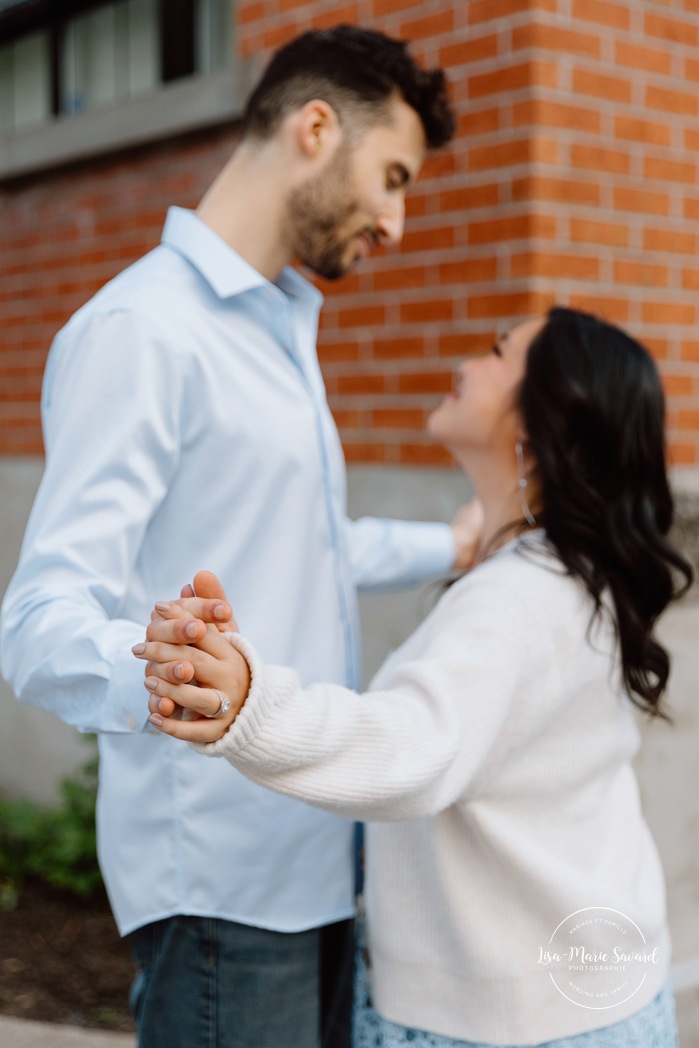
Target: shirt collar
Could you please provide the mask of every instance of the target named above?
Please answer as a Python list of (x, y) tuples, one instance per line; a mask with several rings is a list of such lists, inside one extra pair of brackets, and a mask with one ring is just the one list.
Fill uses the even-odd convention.
[(319, 307), (323, 299), (322, 293), (291, 267), (284, 267), (273, 285), (245, 260), (191, 210), (173, 206), (169, 208), (162, 235), (161, 242), (177, 252), (191, 263), (212, 288), (219, 298), (226, 298), (238, 295), (255, 288), (276, 287), (289, 296)]

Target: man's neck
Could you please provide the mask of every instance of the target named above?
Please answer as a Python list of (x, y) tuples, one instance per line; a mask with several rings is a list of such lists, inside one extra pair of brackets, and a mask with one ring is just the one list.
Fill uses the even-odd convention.
[(278, 166), (265, 148), (253, 149), (241, 144), (204, 196), (197, 210), (198, 217), (216, 233), (247, 262), (268, 280), (274, 281), (283, 267), (293, 261), (293, 254), (284, 234), (285, 226), (286, 195), (278, 178)]

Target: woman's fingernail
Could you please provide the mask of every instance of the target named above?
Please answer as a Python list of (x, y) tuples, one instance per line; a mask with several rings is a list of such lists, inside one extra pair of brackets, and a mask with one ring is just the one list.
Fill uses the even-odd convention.
[(154, 677), (147, 677), (144, 682), (146, 688), (151, 691), (155, 691), (158, 685), (158, 679)]
[(162, 726), (163, 722), (163, 718), (158, 715), (154, 713), (149, 716), (149, 721), (153, 724), (157, 726)]
[(187, 625), (185, 632), (187, 636), (191, 638), (196, 638), (199, 632), (198, 628), (198, 624), (196, 622), (192, 622)]
[(173, 673), (176, 678), (181, 680), (184, 679), (184, 669), (182, 664), (176, 664), (173, 669)]
[(170, 610), (173, 605), (169, 602), (156, 602), (154, 606), (156, 611), (162, 612), (166, 612)]
[(140, 655), (145, 652), (146, 644), (144, 643), (139, 643), (135, 645), (131, 648), (133, 655)]
[(214, 618), (220, 621), (225, 621), (226, 617), (226, 613), (225, 608), (221, 605), (217, 605), (213, 610), (213, 614)]

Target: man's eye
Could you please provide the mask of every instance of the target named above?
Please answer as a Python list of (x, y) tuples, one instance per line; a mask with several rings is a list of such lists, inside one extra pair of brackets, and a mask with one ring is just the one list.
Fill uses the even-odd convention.
[(390, 169), (387, 173), (386, 182), (388, 191), (395, 191), (404, 190), (407, 186), (410, 180), (409, 174), (407, 170), (397, 166)]
[(501, 357), (502, 355), (500, 347), (498, 343), (495, 343), (492, 348), (492, 354), (493, 352), (496, 356)]

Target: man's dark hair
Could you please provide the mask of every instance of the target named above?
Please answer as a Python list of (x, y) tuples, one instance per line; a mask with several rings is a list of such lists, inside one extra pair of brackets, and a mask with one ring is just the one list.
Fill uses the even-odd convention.
[(286, 116), (315, 98), (325, 100), (336, 112), (340, 122), (365, 128), (381, 121), (388, 113), (391, 98), (397, 94), (416, 111), (421, 120), (429, 148), (441, 146), (452, 138), (455, 130), (455, 120), (447, 89), (446, 77), (442, 69), (426, 70), (421, 68), (407, 52), (407, 42), (394, 39), (374, 30), (348, 25), (340, 25), (328, 30), (311, 30), (294, 39), (275, 53), (261, 79), (248, 100), (242, 123), (242, 137), (269, 138)]

